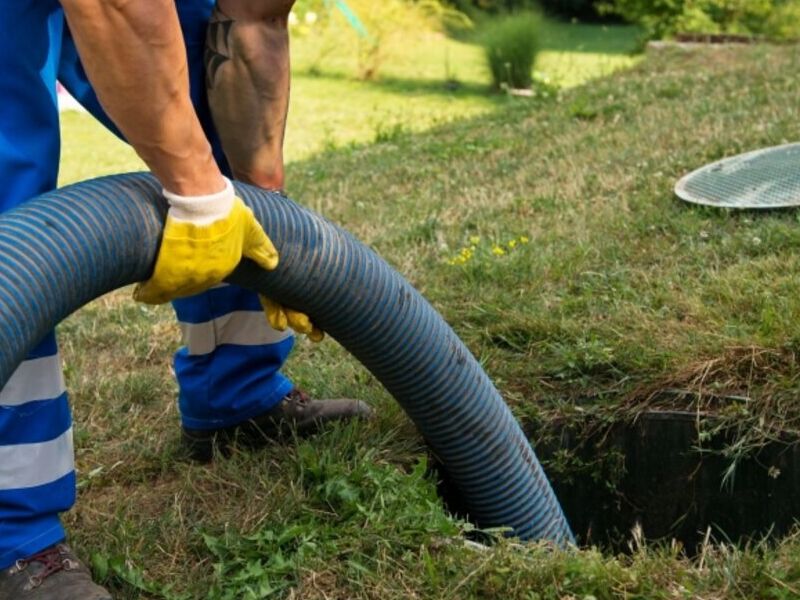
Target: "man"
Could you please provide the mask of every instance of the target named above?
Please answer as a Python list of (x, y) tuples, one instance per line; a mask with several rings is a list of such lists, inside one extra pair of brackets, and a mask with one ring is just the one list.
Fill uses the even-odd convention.
[[(220, 0), (216, 8), (207, 0), (0, 0), (0, 178), (4, 191), (0, 198), (0, 210), (7, 210), (56, 186), (59, 140), (55, 84), (57, 78), (98, 117), (128, 140), (162, 184), (170, 206), (162, 244), (151, 279), (136, 287), (135, 298), (148, 303), (174, 302), (186, 345), (174, 357), (184, 438), (192, 457), (205, 461), (236, 436), (264, 439), (290, 425), (304, 430), (330, 419), (368, 415), (365, 404), (349, 400), (311, 401), (278, 372), (294, 343), (287, 325), (318, 340), (321, 336), (305, 316), (264, 300), (270, 328), (257, 295), (221, 282), (244, 255), (267, 269), (276, 268), (278, 254), (250, 211), (236, 197), (224, 171), (241, 180), (270, 189), (283, 188), (282, 144), (288, 99), (289, 69), (287, 18), (294, 0)], [(75, 496), (71, 418), (54, 335), (50, 334), (31, 353), (0, 392), (0, 600), (97, 600), (111, 597), (91, 580), (88, 572), (66, 545), (58, 514), (72, 506)], [(222, 139), (220, 148), (210, 114)]]

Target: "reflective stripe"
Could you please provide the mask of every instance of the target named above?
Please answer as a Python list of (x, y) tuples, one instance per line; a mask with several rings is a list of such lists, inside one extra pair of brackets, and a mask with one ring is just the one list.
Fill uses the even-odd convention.
[(60, 355), (57, 354), (45, 357), (23, 361), (9, 379), (5, 386), (0, 391), (0, 406), (17, 406), (32, 401), (53, 399), (58, 397), (66, 391), (65, 383), (62, 372)]
[(46, 442), (5, 446), (0, 446), (0, 490), (9, 490), (33, 487), (47, 484), (67, 475), (74, 470), (74, 460), (72, 427), (56, 438)]
[(184, 298), (178, 298), (172, 302), (177, 315), (178, 321), (186, 323), (203, 323), (226, 315), (233, 312), (242, 311), (263, 311), (258, 295), (252, 292), (231, 284), (227, 284), (212, 288), (201, 294)]
[(203, 323), (180, 323), (183, 336), (183, 342), (187, 347), (189, 355), (199, 355), (211, 353), (218, 346), (226, 344), (252, 346), (278, 343), (290, 337), (293, 333), (288, 329), (283, 332), (278, 331), (269, 326), (263, 311), (236, 311)]

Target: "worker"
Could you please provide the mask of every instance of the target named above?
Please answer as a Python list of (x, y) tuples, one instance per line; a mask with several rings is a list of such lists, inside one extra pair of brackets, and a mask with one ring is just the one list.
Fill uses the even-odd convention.
[[(249, 209), (236, 196), (228, 176), (275, 191), (284, 186), (282, 148), (289, 93), (288, 16), (294, 0), (197, 0), (1, 0), (0, 39), (0, 212), (56, 187), (60, 141), (56, 92), (57, 78), (89, 110), (130, 143), (162, 185), (169, 206), (163, 237), (151, 278), (135, 287), (135, 299), (155, 304), (172, 300), (185, 342), (174, 358), (183, 435), (190, 457), (206, 461), (237, 439), (256, 444), (287, 429), (308, 431), (329, 420), (368, 416), (367, 405), (355, 400), (312, 400), (279, 372), (294, 342), (288, 326), (318, 341), (322, 334), (306, 316), (222, 281), (245, 256), (266, 269), (274, 269), (280, 256)], [(71, 508), (76, 498), (71, 416), (54, 333), (50, 333), (32, 350), (0, 392), (0, 600), (97, 600), (109, 598), (69, 546), (58, 514)]]

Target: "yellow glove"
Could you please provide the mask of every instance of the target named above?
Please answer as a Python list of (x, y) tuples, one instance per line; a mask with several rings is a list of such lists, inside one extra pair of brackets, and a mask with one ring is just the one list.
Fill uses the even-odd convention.
[(261, 303), (263, 307), (270, 325), (275, 329), (283, 332), (287, 327), (291, 327), (296, 333), (306, 334), (311, 341), (316, 342), (320, 342), (324, 337), (324, 333), (320, 329), (313, 325), (309, 318), (306, 314), (289, 309), (282, 306), (267, 297), (260, 296)]
[(237, 197), (230, 181), (225, 179), (226, 187), (222, 192), (206, 196), (184, 197), (164, 191), (170, 206), (154, 271), (150, 279), (137, 285), (133, 295), (135, 300), (151, 304), (160, 304), (176, 298), (197, 294), (220, 282), (235, 269), (242, 257), (250, 258), (263, 268), (269, 270), (276, 269), (278, 262), (278, 253), (249, 208)]

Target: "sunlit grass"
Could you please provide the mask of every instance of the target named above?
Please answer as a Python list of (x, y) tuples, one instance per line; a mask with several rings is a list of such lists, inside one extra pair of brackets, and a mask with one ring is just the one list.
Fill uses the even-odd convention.
[[(350, 144), (385, 140), (403, 132), (421, 131), (443, 123), (487, 113), (508, 106), (509, 97), (489, 92), (490, 79), (480, 46), (432, 32), (409, 33), (407, 44), (394, 48), (375, 81), (362, 81), (356, 78), (356, 59), (352, 53), (331, 49), (319, 60), (320, 42), (312, 37), (298, 37), (292, 42), (293, 72), (292, 93), (285, 147), (286, 162), (305, 159), (317, 153)], [(571, 87), (634, 65), (640, 58), (630, 54), (636, 47), (637, 29), (627, 26), (600, 26), (547, 22), (543, 30), (543, 48), (535, 68), (537, 76), (561, 87)], [(64, 148), (60, 180), (63, 184), (102, 174), (143, 169), (144, 165), (129, 148), (118, 142), (88, 116), (68, 112), (63, 121)]]
[[(499, 109), (507, 104), (507, 97), (489, 92), (490, 78), (482, 49), (474, 43), (456, 40), (437, 33), (409, 33), (407, 44), (394, 52), (383, 66), (376, 81), (359, 81), (353, 78), (357, 72), (355, 56), (331, 48), (320, 61), (318, 43), (310, 38), (299, 38), (294, 45), (294, 75), (292, 107), (287, 130), (287, 159), (292, 160), (305, 158), (321, 150), (355, 142), (370, 142), (392, 131), (421, 131), (438, 124)], [(545, 22), (543, 29), (543, 47), (535, 66), (538, 77), (560, 87), (571, 87), (634, 65), (640, 58), (631, 54), (635, 50), (637, 29), (627, 26), (591, 26), (576, 24)]]

